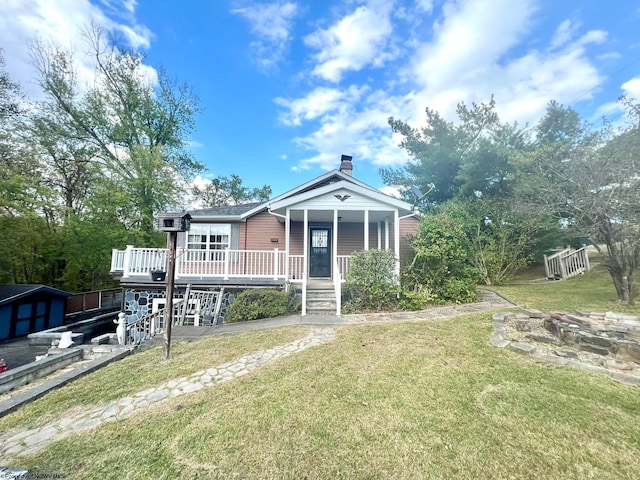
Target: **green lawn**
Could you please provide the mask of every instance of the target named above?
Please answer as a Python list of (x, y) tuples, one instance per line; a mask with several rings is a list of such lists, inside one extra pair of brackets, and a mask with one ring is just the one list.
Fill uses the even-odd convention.
[[(505, 286), (491, 287), (524, 308), (536, 308), (544, 311), (557, 310), (573, 311), (578, 310), (603, 311), (614, 311), (634, 313), (640, 313), (640, 304), (632, 306), (622, 305), (617, 301), (617, 295), (610, 276), (604, 268), (598, 265), (591, 271), (565, 281), (555, 281), (551, 280), (541, 283), (524, 284), (520, 283)], [(527, 269), (517, 280), (532, 278)], [(537, 271), (534, 266), (533, 271)]]
[[(92, 432), (69, 437), (32, 456), (4, 459), (1, 463), (64, 475), (68, 478), (130, 478), (401, 479), (430, 478), (479, 479), (635, 479), (640, 471), (640, 388), (618, 383), (607, 377), (549, 364), (489, 345), (492, 314), (488, 313), (437, 321), (339, 327), (335, 340), (274, 362), (241, 378), (174, 399), (139, 416), (105, 425)], [(0, 421), (0, 431), (11, 426), (42, 423), (58, 401), (75, 408), (119, 396), (190, 370), (218, 363), (270, 345), (286, 343), (308, 332), (302, 328), (212, 338), (173, 347), (176, 354), (168, 372), (159, 349), (136, 355), (80, 380)], [(543, 290), (512, 287), (504, 293), (536, 308), (560, 307), (559, 288), (580, 291), (591, 277), (596, 286), (601, 279), (598, 272), (567, 282), (553, 282)], [(583, 300), (597, 310), (608, 310), (610, 294), (604, 287), (601, 293), (570, 298), (567, 303)], [(125, 379), (126, 387), (117, 387), (119, 378)], [(98, 385), (111, 386), (94, 393)]]

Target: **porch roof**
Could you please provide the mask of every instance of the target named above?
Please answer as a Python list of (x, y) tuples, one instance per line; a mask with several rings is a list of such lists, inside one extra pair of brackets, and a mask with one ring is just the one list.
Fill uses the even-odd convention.
[(411, 204), (389, 196), (377, 190), (367, 186), (362, 186), (343, 180), (310, 190), (278, 200), (275, 199), (266, 203), (269, 211), (283, 215), (287, 208), (294, 208), (314, 210), (324, 210), (355, 211), (360, 212), (364, 210), (381, 211), (397, 210), (400, 216), (413, 214), (413, 208)]

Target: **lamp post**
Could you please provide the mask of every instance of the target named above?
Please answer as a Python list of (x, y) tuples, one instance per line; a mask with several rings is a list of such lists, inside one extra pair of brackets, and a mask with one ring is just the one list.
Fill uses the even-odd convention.
[(185, 232), (189, 230), (191, 217), (188, 213), (184, 214), (167, 212), (160, 214), (158, 224), (160, 231), (167, 231), (168, 237), (167, 280), (166, 294), (164, 339), (163, 356), (166, 361), (170, 356), (171, 337), (173, 317), (173, 294), (175, 278), (175, 267), (177, 240), (177, 232)]

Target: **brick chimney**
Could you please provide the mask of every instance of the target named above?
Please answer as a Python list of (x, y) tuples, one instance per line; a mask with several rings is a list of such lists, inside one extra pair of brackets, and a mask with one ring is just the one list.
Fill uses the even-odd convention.
[(345, 155), (341, 155), (341, 164), (339, 170), (341, 172), (347, 175), (352, 176), (353, 169), (352, 160), (352, 156)]

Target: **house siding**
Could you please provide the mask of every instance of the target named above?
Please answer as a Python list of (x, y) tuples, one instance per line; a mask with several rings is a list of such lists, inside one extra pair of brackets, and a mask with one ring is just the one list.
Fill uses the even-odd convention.
[[(285, 238), (285, 229), (284, 224), (279, 222), (277, 218), (266, 211), (258, 214), (248, 219), (245, 224), (245, 228), (241, 228), (240, 231), (245, 233), (240, 235), (240, 248), (248, 250), (270, 250), (274, 249), (285, 250), (286, 239)], [(271, 239), (278, 239), (278, 242), (272, 242)]]
[(401, 265), (404, 265), (412, 260), (414, 255), (414, 252), (408, 237), (417, 234), (419, 225), (419, 219), (415, 217), (411, 217), (400, 220), (400, 261)]

